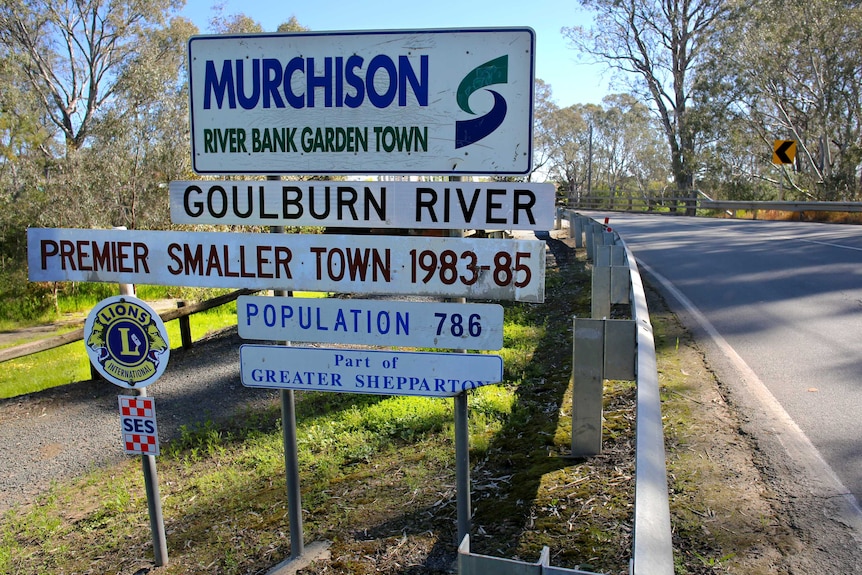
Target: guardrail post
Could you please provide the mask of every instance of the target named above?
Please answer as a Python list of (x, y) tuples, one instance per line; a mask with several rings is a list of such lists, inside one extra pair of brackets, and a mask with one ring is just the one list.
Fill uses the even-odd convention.
[(625, 380), (635, 380), (636, 326), (634, 320), (620, 320), (573, 318), (572, 433), (572, 457), (587, 457), (600, 454), (602, 441), (603, 383), (604, 379)]
[(570, 226), (574, 226), (573, 231), (569, 232), (575, 240), (575, 248), (583, 248), (584, 246), (583, 234), (584, 232), (583, 228), (584, 218), (573, 212), (569, 212)]
[(573, 318), (572, 431), (572, 457), (587, 457), (599, 454), (601, 450), (601, 441), (604, 347), (604, 322), (600, 319)]
[(594, 265), (591, 277), (591, 317), (595, 319), (607, 318), (610, 314), (611, 303), (610, 299), (611, 285), (611, 268), (607, 266)]
[(634, 381), (636, 377), (636, 345), (637, 337), (635, 320), (627, 319), (609, 319), (604, 321), (604, 347), (603, 378), (613, 380)]
[(631, 280), (629, 268), (623, 265), (615, 265), (610, 267), (610, 296), (611, 304), (631, 304)]

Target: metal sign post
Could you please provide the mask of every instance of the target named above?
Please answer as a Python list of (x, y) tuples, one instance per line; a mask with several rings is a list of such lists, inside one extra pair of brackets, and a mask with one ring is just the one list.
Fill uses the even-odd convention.
[[(280, 393), (283, 435), (283, 448), (285, 460), (285, 470), (291, 549), (290, 561), (300, 557), (304, 552), (304, 539), (302, 519), (301, 493), (299, 471), (295, 407), (295, 394), (293, 389), (282, 389)], [(274, 234), (284, 233), (284, 226), (271, 226), (270, 232)], [(274, 296), (282, 297), (290, 296), (290, 292), (283, 290), (274, 290)], [(266, 180), (279, 180), (280, 176), (268, 176)], [(290, 341), (284, 341), (284, 345), (290, 345)]]
[[(170, 346), (166, 329), (158, 314), (144, 302), (134, 297), (134, 285), (123, 281), (120, 285), (121, 295), (102, 300), (88, 314), (84, 328), (86, 347), (92, 365), (105, 379), (123, 388), (136, 389), (139, 397), (146, 397), (146, 387), (158, 379), (166, 368), (170, 354)], [(168, 560), (166, 538), (154, 455), (142, 453), (141, 458), (154, 551), (154, 560), (156, 567), (166, 565)], [(119, 233), (130, 233), (119, 229)]]
[[(153, 542), (154, 562), (156, 566), (165, 566), (168, 562), (168, 555), (161, 500), (155, 459), (155, 455), (141, 455), (142, 472), (144, 479), (151, 533)], [(147, 397), (146, 388), (139, 388), (138, 397)]]

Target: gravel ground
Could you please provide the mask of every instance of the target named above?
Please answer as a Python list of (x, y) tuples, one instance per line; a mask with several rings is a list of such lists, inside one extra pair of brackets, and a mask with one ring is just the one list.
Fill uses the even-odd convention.
[[(28, 395), (0, 401), (0, 493), (0, 512), (18, 504), (28, 503), (54, 481), (77, 476), (91, 469), (128, 457), (122, 451), (117, 395), (134, 395), (133, 391), (99, 380), (76, 383)], [(239, 373), (239, 346), (242, 342), (234, 327), (197, 342), (192, 350), (172, 349), (168, 368), (158, 381), (147, 388), (147, 393), (155, 398), (160, 441), (164, 442), (178, 435), (180, 426), (228, 417), (278, 400), (278, 391), (246, 388), (241, 385)]]

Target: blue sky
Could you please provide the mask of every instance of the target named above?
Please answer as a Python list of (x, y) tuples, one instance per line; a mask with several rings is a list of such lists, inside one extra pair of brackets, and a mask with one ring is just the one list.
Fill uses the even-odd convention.
[(536, 77), (551, 85), (554, 101), (561, 107), (586, 103), (600, 103), (602, 98), (611, 92), (608, 87), (609, 74), (600, 66), (579, 63), (576, 54), (560, 31), (563, 26), (589, 25), (591, 18), (589, 13), (582, 11), (574, 0), (427, 0), (423, 2), (396, 0), (305, 0), (301, 2), (277, 0), (188, 0), (182, 15), (193, 21), (203, 33), (209, 33), (209, 22), (214, 14), (212, 6), (218, 2), (223, 6), (222, 15), (243, 13), (261, 23), (266, 31), (274, 31), (277, 26), (294, 15), (301, 24), (315, 31), (334, 30), (359, 30), (529, 26), (536, 31)]

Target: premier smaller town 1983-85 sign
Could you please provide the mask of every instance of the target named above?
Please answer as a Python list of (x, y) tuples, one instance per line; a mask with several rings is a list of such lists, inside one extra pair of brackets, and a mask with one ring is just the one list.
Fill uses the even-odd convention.
[(394, 242), (390, 236), (349, 236), (321, 234), (264, 234), (256, 233), (145, 231), (43, 228), (29, 228), (28, 233), (28, 271), (30, 281), (91, 281), (208, 287), (318, 291), (349, 293), (401, 294), (540, 302), (544, 299), (545, 267), (545, 243), (537, 240), (448, 238), (405, 236)]

